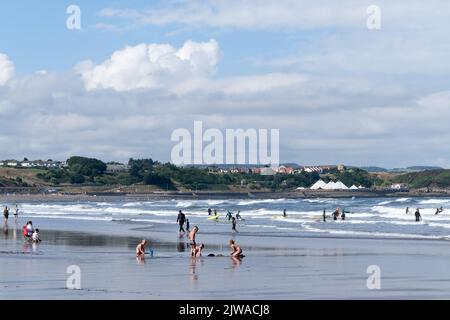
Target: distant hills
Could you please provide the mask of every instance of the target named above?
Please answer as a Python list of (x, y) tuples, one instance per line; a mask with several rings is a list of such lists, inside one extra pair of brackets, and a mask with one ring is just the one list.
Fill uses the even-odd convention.
[(366, 167), (357, 167), (364, 170), (370, 173), (410, 173), (417, 172), (430, 171), (443, 170), (445, 169), (441, 167), (431, 166), (413, 166), (405, 168), (397, 168), (389, 169), (381, 167), (373, 166), (370, 166)]

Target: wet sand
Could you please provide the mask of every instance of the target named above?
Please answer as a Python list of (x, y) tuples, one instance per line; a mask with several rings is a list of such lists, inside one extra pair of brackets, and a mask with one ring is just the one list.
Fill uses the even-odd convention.
[[(450, 295), (450, 270), (447, 265), (450, 258), (450, 249), (447, 241), (325, 238), (306, 238), (272, 237), (268, 234), (260, 236), (235, 236), (236, 241), (244, 248), (246, 256), (241, 262), (229, 258), (226, 243), (230, 235), (208, 236), (199, 234), (199, 240), (208, 244), (204, 253), (224, 253), (224, 257), (205, 257), (194, 259), (189, 257), (187, 240), (176, 233), (157, 226), (144, 227), (121, 223), (35, 219), (35, 225), (50, 227), (42, 232), (43, 243), (33, 246), (22, 241), (20, 227), (15, 234), (11, 228), (7, 235), (3, 232), (0, 238), (0, 299), (219, 299), (417, 299), (447, 299)], [(142, 262), (135, 260), (134, 250), (137, 243), (143, 237), (149, 239), (155, 255)], [(70, 290), (66, 288), (67, 266), (76, 265), (81, 268), (81, 290)], [(378, 265), (381, 271), (381, 290), (368, 290), (366, 283), (369, 276), (366, 272), (369, 265)]]

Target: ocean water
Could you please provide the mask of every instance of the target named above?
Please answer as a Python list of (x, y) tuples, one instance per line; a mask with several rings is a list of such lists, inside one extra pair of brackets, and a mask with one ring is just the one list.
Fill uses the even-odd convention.
[[(45, 203), (31, 202), (18, 204), (22, 212), (20, 218), (27, 219), (40, 218), (72, 221), (99, 221), (124, 224), (162, 226), (173, 225), (176, 230), (175, 223), (178, 211), (182, 210), (190, 221), (191, 226), (198, 225), (204, 230), (212, 232), (231, 229), (225, 217), (227, 211), (240, 212), (244, 221), (238, 221), (238, 232), (256, 235), (262, 233), (308, 236), (321, 236), (353, 238), (376, 238), (433, 239), (450, 240), (450, 198), (383, 198), (319, 199), (244, 199), (222, 200), (168, 200), (129, 202), (122, 201), (100, 202), (57, 202)], [(352, 213), (346, 213), (346, 220), (333, 221), (330, 217), (324, 224), (321, 217), (324, 209), (329, 216), (338, 207)], [(217, 211), (221, 217), (218, 222), (208, 220), (207, 208)], [(423, 221), (415, 223), (414, 214), (416, 208), (420, 209)], [(437, 207), (444, 207), (444, 212), (434, 215)], [(283, 208), (287, 210), (287, 218), (282, 217)], [(405, 213), (406, 206), (410, 208), (410, 214)]]

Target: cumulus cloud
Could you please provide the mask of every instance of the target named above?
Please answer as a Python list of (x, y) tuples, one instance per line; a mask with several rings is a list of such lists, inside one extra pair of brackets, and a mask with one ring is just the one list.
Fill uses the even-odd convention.
[(126, 91), (138, 89), (174, 88), (188, 81), (199, 78), (210, 77), (215, 71), (220, 58), (220, 49), (217, 41), (212, 39), (207, 42), (186, 41), (180, 49), (168, 44), (142, 44), (135, 46), (128, 46), (121, 50), (114, 52), (110, 58), (99, 65), (95, 65), (92, 61), (86, 61), (77, 65), (76, 70), (83, 79), (88, 90), (100, 88), (110, 88), (120, 91)]
[(13, 62), (9, 59), (7, 55), (0, 53), (0, 86), (5, 85), (12, 77), (14, 73), (15, 68)]

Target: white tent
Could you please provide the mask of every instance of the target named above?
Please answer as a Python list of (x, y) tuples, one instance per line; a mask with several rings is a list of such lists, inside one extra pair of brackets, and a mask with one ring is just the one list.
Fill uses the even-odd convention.
[(336, 188), (336, 183), (332, 181), (331, 181), (323, 187), (323, 189), (328, 190), (335, 190)]
[(349, 188), (352, 190), (358, 190), (359, 188), (355, 185), (353, 185)]
[(336, 184), (335, 182), (335, 189), (338, 190), (347, 190), (348, 188), (347, 186), (340, 181), (339, 180)]
[(326, 185), (326, 183), (321, 179), (317, 181), (314, 185), (309, 188), (312, 190), (316, 190), (323, 189)]

